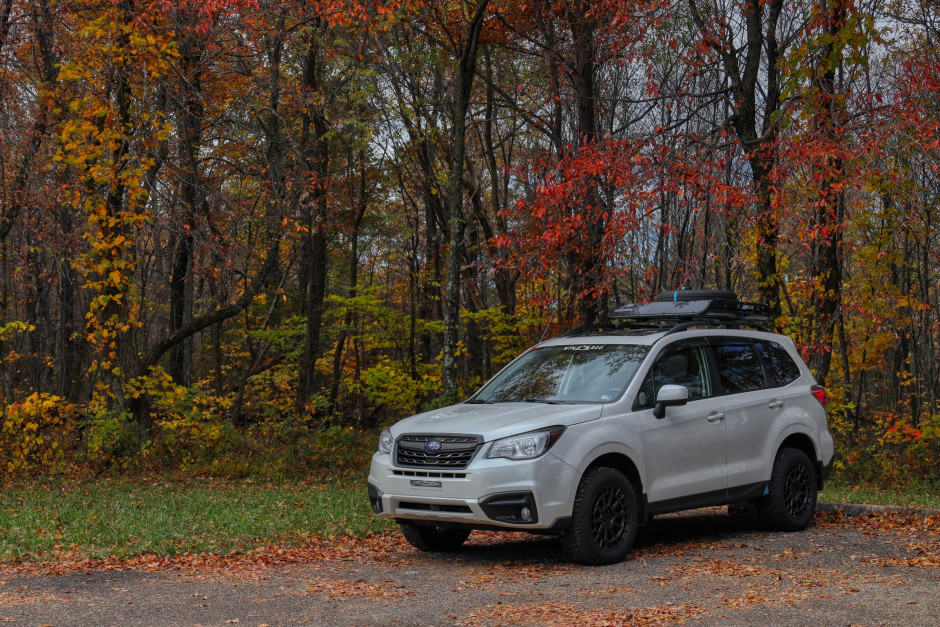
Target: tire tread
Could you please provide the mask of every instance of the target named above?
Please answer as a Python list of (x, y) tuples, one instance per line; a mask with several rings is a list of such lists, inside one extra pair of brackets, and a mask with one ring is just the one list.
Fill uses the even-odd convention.
[[(761, 498), (758, 504), (758, 511), (761, 519), (772, 529), (780, 531), (800, 531), (808, 527), (815, 514), (816, 496), (816, 473), (810, 458), (802, 450), (794, 448), (782, 448), (776, 456), (769, 485), (769, 494)], [(784, 488), (785, 478), (790, 466), (797, 463), (804, 463), (809, 473), (812, 495), (809, 515), (794, 519), (788, 512), (784, 498)]]
[(430, 552), (444, 552), (458, 550), (470, 534), (470, 529), (436, 527), (432, 526), (424, 526), (408, 523), (399, 523), (401, 533), (410, 544), (421, 551)]

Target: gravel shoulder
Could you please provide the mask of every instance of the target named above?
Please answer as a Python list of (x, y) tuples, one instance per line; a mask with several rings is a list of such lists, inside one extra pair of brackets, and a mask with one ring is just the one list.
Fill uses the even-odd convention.
[(475, 531), (464, 550), (451, 554), (422, 554), (392, 535), (362, 541), (338, 553), (325, 552), (293, 563), (272, 566), (270, 560), (252, 558), (150, 568), (91, 566), (58, 574), (0, 569), (0, 622), (25, 625), (317, 625), (730, 625), (940, 625), (940, 522), (937, 515), (868, 512), (852, 517), (822, 508), (812, 527), (804, 532), (785, 534), (763, 531), (751, 519), (729, 516), (724, 510), (710, 509), (659, 517), (641, 531), (635, 548), (621, 564), (587, 568), (565, 562), (557, 539)]

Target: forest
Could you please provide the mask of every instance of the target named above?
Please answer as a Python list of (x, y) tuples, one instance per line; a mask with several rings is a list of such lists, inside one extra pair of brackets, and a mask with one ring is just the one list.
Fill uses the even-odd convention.
[(413, 412), (461, 400), (526, 347), (578, 325), (603, 323), (613, 305), (648, 300), (664, 289), (725, 289), (769, 306), (775, 329), (792, 337), (827, 392), (840, 472), (853, 477), (940, 480), (940, 7), (932, 0), (0, 0), (0, 463), (8, 474), (179, 468), (213, 476), (295, 475), (362, 463), (377, 429)]

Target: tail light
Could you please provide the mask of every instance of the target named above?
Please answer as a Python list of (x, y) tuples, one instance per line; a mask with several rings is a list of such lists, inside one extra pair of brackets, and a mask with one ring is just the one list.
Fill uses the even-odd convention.
[(821, 404), (825, 409), (827, 405), (828, 396), (826, 391), (824, 387), (817, 385), (813, 385), (811, 389), (812, 394)]

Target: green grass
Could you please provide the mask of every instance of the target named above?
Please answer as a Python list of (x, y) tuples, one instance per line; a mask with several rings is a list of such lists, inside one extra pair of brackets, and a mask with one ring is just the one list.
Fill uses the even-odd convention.
[(940, 491), (936, 486), (929, 484), (915, 484), (883, 487), (866, 484), (850, 483), (836, 474), (825, 486), (823, 491), (819, 495), (819, 501), (824, 502), (870, 504), (913, 508), (918, 509), (940, 509)]
[[(271, 484), (252, 481), (158, 480), (150, 482), (123, 478), (76, 482), (31, 481), (14, 484), (0, 489), (0, 562), (20, 562), (53, 561), (68, 558), (104, 559), (112, 556), (120, 558), (149, 553), (168, 556), (190, 553), (235, 553), (270, 545), (299, 546), (314, 536), (325, 537), (341, 534), (364, 535), (393, 527), (370, 512), (364, 480), (335, 480), (321, 484)], [(878, 504), (920, 508), (940, 508), (940, 492), (934, 486), (914, 484), (909, 486), (885, 488), (850, 483), (836, 475), (819, 496), (821, 501)]]
[(5, 487), (0, 493), (0, 561), (50, 561), (69, 553), (76, 557), (94, 559), (131, 556), (152, 552), (166, 557), (191, 552), (233, 553), (271, 544), (299, 545), (312, 536), (323, 537), (340, 534), (363, 535), (388, 528), (388, 524), (371, 513), (364, 481), (340, 481), (319, 485), (273, 485), (257, 483), (189, 480), (181, 482), (147, 482), (119, 479), (64, 485), (38, 481)]

